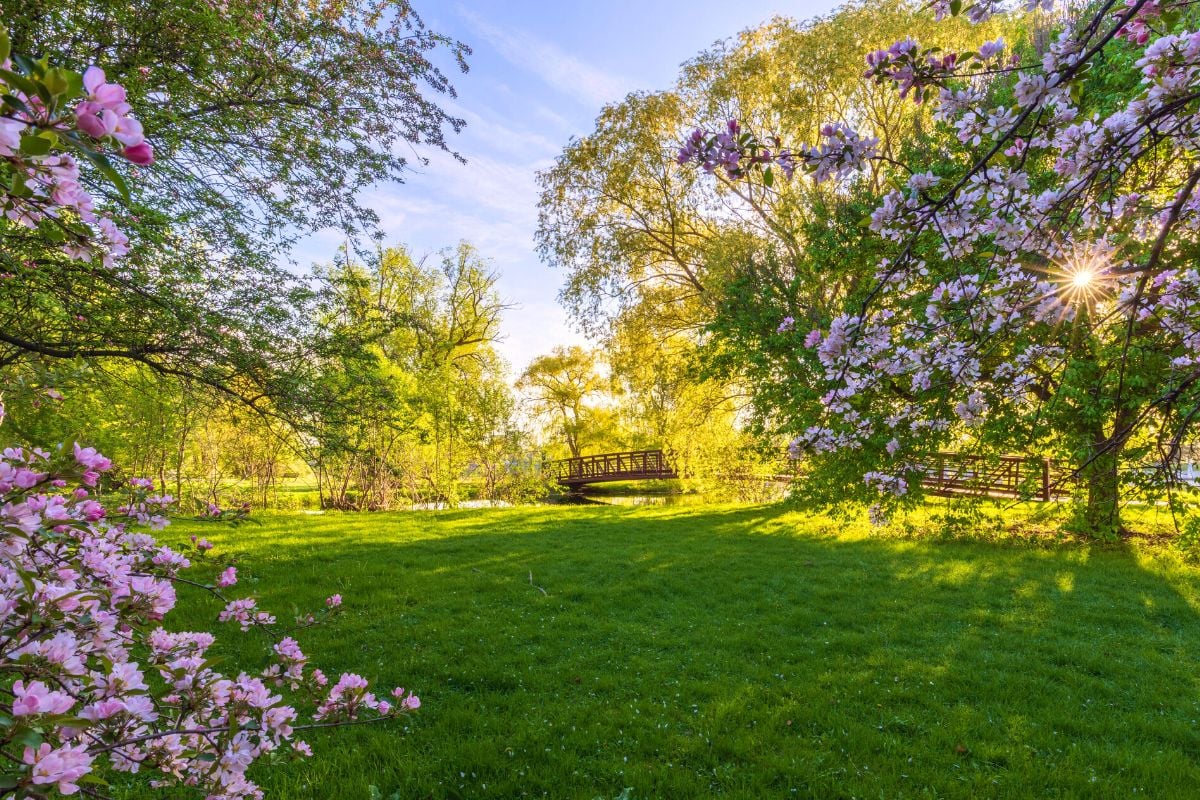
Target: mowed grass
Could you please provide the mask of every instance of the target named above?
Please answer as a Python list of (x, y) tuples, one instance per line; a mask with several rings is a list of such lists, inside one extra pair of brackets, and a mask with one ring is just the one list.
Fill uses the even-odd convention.
[[(313, 609), (334, 591), (344, 595), (346, 613), (337, 623), (303, 632), (301, 643), (325, 672), (355, 671), (382, 685), (411, 686), (425, 703), (418, 715), (399, 723), (309, 734), (314, 759), (256, 771), (270, 798), (370, 798), (372, 786), (401, 798), (673, 798), (1196, 797), (1200, 791), (1200, 574), (1184, 566), (1122, 550), (880, 540), (838, 523), (771, 508), (654, 508), (570, 507), (436, 513), (281, 515), (235, 530), (204, 527), (220, 553), (236, 556), (243, 585), (272, 610)], [(221, 628), (224, 668), (262, 669), (261, 638)], [(183, 592), (174, 626), (211, 626), (219, 606), (193, 592)], [(119, 780), (118, 797), (150, 796)], [(164, 534), (169, 542), (191, 531), (181, 525)]]

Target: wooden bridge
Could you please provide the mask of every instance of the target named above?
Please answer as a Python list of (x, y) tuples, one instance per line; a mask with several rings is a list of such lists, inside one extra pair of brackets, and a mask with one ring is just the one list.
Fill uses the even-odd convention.
[(948, 497), (965, 496), (1011, 498), (1048, 502), (1071, 493), (1071, 473), (1058, 463), (1046, 458), (1018, 456), (985, 457), (948, 452), (929, 455), (918, 459), (916, 465), (922, 473), (921, 482), (926, 494)]
[(674, 469), (670, 466), (662, 450), (645, 450), (578, 457), (549, 462), (544, 467), (544, 471), (561, 485), (574, 489), (593, 483), (656, 479), (673, 479), (679, 477)]

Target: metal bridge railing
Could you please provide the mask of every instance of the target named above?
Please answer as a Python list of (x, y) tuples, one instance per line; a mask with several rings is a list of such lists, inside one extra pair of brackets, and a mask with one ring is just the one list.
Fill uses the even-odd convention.
[(673, 478), (678, 477), (661, 450), (645, 450), (600, 454), (564, 459), (547, 463), (543, 470), (551, 477), (563, 484), (579, 484), (626, 479)]

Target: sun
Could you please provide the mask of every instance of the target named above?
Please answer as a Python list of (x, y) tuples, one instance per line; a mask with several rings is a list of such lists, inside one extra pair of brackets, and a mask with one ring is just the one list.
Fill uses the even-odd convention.
[(1104, 296), (1108, 287), (1108, 258), (1106, 253), (1095, 251), (1085, 251), (1072, 256), (1059, 263), (1049, 274), (1059, 286), (1058, 290), (1064, 301), (1072, 305), (1086, 304), (1090, 305)]
[(1087, 290), (1096, 279), (1096, 273), (1090, 269), (1081, 269), (1070, 276), (1070, 282), (1073, 288), (1080, 290)]

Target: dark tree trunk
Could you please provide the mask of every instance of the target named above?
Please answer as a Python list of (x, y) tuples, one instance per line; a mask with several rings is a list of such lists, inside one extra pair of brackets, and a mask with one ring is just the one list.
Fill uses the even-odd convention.
[[(1094, 535), (1101, 536), (1118, 532), (1121, 526), (1120, 511), (1119, 464), (1120, 447), (1107, 442), (1097, 442), (1097, 454), (1088, 467), (1084, 469), (1081, 476), (1086, 482), (1087, 496), (1084, 518), (1088, 531)], [(1107, 450), (1099, 450), (1107, 445)]]
[(1118, 408), (1115, 415), (1111, 432), (1106, 434), (1099, 424), (1093, 432), (1089, 460), (1079, 475), (1085, 483), (1087, 494), (1083, 515), (1083, 521), (1089, 534), (1099, 537), (1115, 536), (1122, 531), (1121, 516), (1120, 468), (1122, 451), (1128, 439), (1130, 426), (1136, 417), (1136, 410), (1126, 407)]

